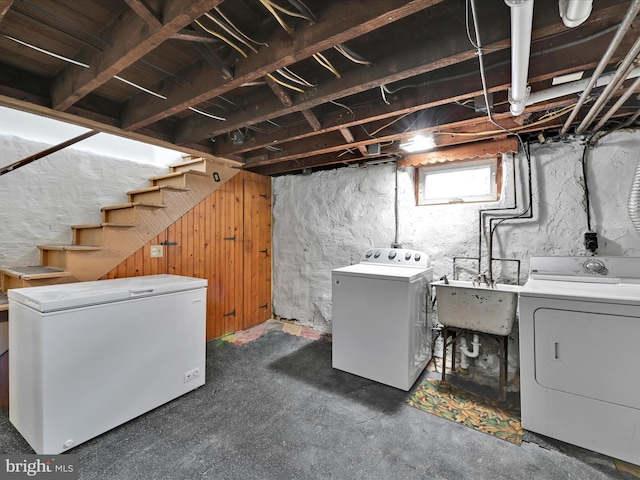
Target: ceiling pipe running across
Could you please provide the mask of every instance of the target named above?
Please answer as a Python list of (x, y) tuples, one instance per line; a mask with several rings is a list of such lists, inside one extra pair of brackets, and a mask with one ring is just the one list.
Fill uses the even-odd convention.
[(632, 48), (627, 54), (618, 68), (614, 77), (592, 106), (585, 117), (577, 128), (575, 133), (579, 134), (583, 133), (593, 121), (613, 95), (615, 91), (623, 83), (634, 68), (633, 63), (640, 53), (640, 37), (638, 37)]
[(636, 16), (640, 10), (640, 0), (633, 0), (619, 28), (596, 68), (587, 87), (584, 91), (576, 105), (565, 122), (560, 133), (562, 135), (566, 134), (571, 124), (584, 104), (595, 85), (598, 79), (608, 64), (611, 58), (621, 42), (630, 27)]
[[(527, 106), (559, 98), (564, 96), (582, 92), (585, 88), (594, 78), (589, 78), (560, 85), (536, 92), (532, 93), (526, 103)], [(601, 75), (596, 81), (593, 87), (601, 87), (609, 84), (615, 76), (616, 71)], [(640, 78), (640, 67), (633, 69), (626, 79)]]
[(620, 108), (624, 103), (640, 86), (640, 77), (637, 77), (633, 83), (618, 100), (600, 120), (596, 126), (592, 129), (592, 133), (598, 132), (605, 124)]
[(511, 105), (510, 109), (513, 116), (518, 116), (522, 114), (525, 108), (525, 104), (530, 94), (531, 89), (527, 84), (530, 53), (534, 0), (505, 0), (511, 11), (511, 66), (512, 78), (511, 87), (508, 92), (508, 98)]

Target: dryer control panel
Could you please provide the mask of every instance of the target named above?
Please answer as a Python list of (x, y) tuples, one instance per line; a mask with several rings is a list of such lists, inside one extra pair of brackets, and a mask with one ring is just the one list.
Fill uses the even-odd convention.
[(431, 263), (427, 254), (420, 251), (405, 249), (383, 248), (373, 248), (366, 251), (361, 257), (360, 263), (387, 265), (409, 267), (413, 267), (425, 269), (430, 267)]
[(531, 257), (530, 264), (530, 278), (582, 282), (621, 283), (640, 283), (640, 257), (563, 256)]

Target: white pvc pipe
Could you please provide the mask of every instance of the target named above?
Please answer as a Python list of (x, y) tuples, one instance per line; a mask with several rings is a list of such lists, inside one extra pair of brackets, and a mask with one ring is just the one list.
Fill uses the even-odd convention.
[(511, 10), (511, 45), (512, 83), (508, 93), (509, 101), (511, 105), (511, 111), (512, 115), (517, 116), (523, 113), (530, 89), (527, 85), (531, 40), (534, 0), (504, 0)]
[(468, 358), (474, 358), (478, 357), (480, 350), (481, 343), (480, 343), (478, 334), (474, 334), (472, 342), (472, 351), (469, 352), (465, 336), (460, 339), (460, 345), (461, 359), (460, 368), (463, 370), (467, 370), (469, 366), (468, 362)]
[(565, 25), (570, 28), (576, 27), (586, 21), (592, 10), (592, 0), (559, 0), (559, 5), (560, 15)]
[[(583, 92), (588, 84), (593, 80), (591, 78), (581, 80), (560, 85), (531, 94), (526, 103), (527, 106), (546, 101), (575, 93)], [(612, 72), (601, 76), (600, 76), (594, 85), (596, 87), (603, 86), (609, 84), (614, 77), (616, 72)], [(627, 78), (630, 79), (640, 77), (640, 67), (633, 69)]]

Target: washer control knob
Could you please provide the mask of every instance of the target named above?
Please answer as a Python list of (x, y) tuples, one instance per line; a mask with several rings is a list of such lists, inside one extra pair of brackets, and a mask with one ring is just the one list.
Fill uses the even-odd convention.
[(414, 256), (414, 260), (416, 261), (420, 261), (421, 257), (422, 256), (418, 253), (417, 252)]
[(411, 257), (411, 253), (409, 252), (408, 251), (405, 255), (405, 259), (406, 261), (410, 260)]
[(381, 254), (380, 251), (376, 251), (374, 254), (374, 258), (376, 258), (377, 259), (380, 255)]
[(388, 255), (388, 259), (391, 260), (395, 258), (397, 252), (395, 250), (391, 250)]
[(586, 271), (591, 273), (606, 274), (606, 268), (603, 262), (595, 259), (591, 259), (586, 261), (583, 265)]
[(371, 251), (367, 251), (365, 255), (366, 258), (370, 258), (371, 257), (373, 252)]

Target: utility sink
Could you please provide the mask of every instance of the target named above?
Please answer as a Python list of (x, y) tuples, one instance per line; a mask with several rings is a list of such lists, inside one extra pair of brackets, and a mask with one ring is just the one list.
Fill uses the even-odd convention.
[(503, 284), (496, 284), (492, 287), (475, 284), (471, 281), (445, 280), (432, 283), (435, 288), (438, 308), (438, 319), (440, 323), (448, 327), (466, 329), (488, 334), (505, 336), (510, 334), (515, 320), (520, 286)]

